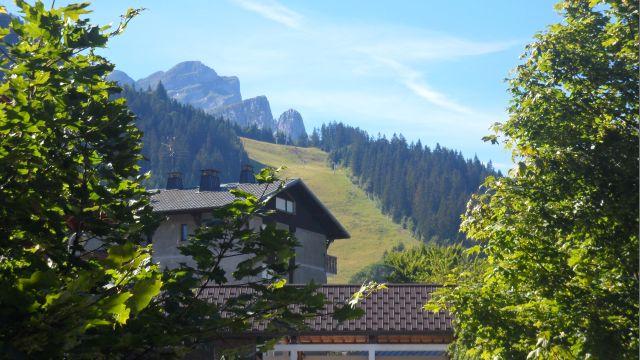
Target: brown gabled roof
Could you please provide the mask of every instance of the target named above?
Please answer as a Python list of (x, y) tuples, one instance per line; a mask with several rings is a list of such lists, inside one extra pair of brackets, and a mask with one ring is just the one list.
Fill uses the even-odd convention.
[(154, 212), (166, 214), (196, 211), (207, 211), (227, 205), (233, 202), (236, 197), (229, 191), (236, 189), (252, 194), (262, 200), (268, 200), (280, 192), (293, 188), (302, 189), (310, 200), (321, 210), (321, 214), (327, 227), (328, 235), (333, 239), (345, 239), (350, 237), (349, 233), (330, 211), (305, 184), (301, 179), (288, 179), (277, 183), (265, 184), (243, 183), (222, 184), (219, 191), (201, 191), (197, 188), (187, 189), (173, 189), (169, 190), (163, 189), (150, 190), (151, 194), (151, 203)]
[(275, 194), (293, 184), (297, 180), (288, 180), (281, 183), (265, 184), (241, 183), (223, 184), (219, 191), (201, 191), (197, 188), (187, 189), (174, 189), (168, 190), (164, 189), (152, 190), (151, 199), (151, 203), (154, 212), (165, 213), (198, 210), (209, 210), (230, 204), (235, 199), (234, 195), (230, 193), (230, 190), (237, 189), (250, 193), (259, 198), (267, 198)]
[[(309, 331), (304, 333), (321, 335), (360, 334), (390, 335), (399, 334), (452, 334), (453, 330), (451, 317), (447, 311), (433, 312), (423, 310), (423, 306), (431, 297), (438, 285), (408, 284), (389, 284), (386, 289), (375, 293), (369, 298), (363, 301), (359, 306), (365, 309), (365, 315), (356, 320), (351, 320), (340, 324), (329, 315), (319, 316), (308, 321)], [(358, 285), (323, 285), (319, 289), (330, 303), (326, 307), (324, 312), (329, 313), (333, 312), (333, 304), (343, 304), (361, 287)], [(207, 288), (202, 296), (211, 300), (222, 302), (253, 290), (245, 286), (223, 286)], [(264, 324), (260, 324), (253, 330), (259, 332), (264, 330)]]

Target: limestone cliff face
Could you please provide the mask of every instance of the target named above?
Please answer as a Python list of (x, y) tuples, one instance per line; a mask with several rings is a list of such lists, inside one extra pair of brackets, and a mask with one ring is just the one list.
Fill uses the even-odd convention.
[(212, 114), (218, 115), (243, 127), (248, 127), (254, 125), (261, 129), (270, 129), (275, 132), (284, 133), (294, 141), (307, 136), (301, 115), (296, 110), (290, 109), (283, 113), (276, 122), (273, 117), (268, 99), (264, 96), (258, 96), (253, 98), (242, 100), (239, 79), (234, 76), (219, 76), (216, 72), (199, 61), (188, 61), (177, 64), (167, 71), (158, 71), (145, 78), (135, 81), (123, 72), (116, 70), (110, 75), (110, 79), (124, 85), (134, 85), (138, 89), (143, 91), (148, 88), (155, 89), (160, 81), (170, 97), (180, 102), (188, 104)]
[(294, 142), (307, 135), (301, 114), (297, 111), (293, 109), (289, 109), (281, 114), (279, 118), (278, 118), (276, 130), (289, 136)]
[(136, 82), (136, 88), (143, 90), (147, 89), (148, 87), (155, 88), (160, 81), (166, 89), (169, 96), (183, 103), (189, 104), (210, 113), (224, 106), (234, 104), (242, 101), (239, 80), (236, 76), (219, 76), (216, 72), (199, 61), (186, 61), (176, 65), (166, 72), (161, 71), (156, 72), (145, 78), (141, 79)]
[(224, 118), (236, 123), (242, 127), (247, 127), (255, 125), (259, 128), (264, 129), (264, 128), (275, 129), (275, 124), (268, 99), (264, 96), (260, 96), (248, 99), (241, 102), (224, 107), (215, 112), (217, 114)]

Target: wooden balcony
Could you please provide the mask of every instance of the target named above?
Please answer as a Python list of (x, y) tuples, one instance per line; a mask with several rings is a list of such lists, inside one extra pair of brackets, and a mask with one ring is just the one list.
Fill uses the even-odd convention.
[(325, 271), (327, 274), (331, 274), (333, 275), (337, 274), (337, 257), (333, 256), (327, 254), (325, 257)]

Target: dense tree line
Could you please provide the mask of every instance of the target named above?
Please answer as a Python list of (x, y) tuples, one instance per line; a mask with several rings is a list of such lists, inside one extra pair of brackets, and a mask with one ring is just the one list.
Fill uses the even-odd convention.
[(220, 170), (221, 181), (237, 181), (241, 164), (248, 161), (248, 157), (234, 128), (230, 123), (187, 105), (182, 104), (168, 97), (165, 89), (161, 84), (154, 90), (137, 90), (126, 87), (121, 94), (126, 98), (129, 107), (137, 116), (136, 126), (144, 133), (142, 153), (146, 159), (140, 163), (143, 172), (151, 171), (151, 177), (147, 186), (152, 187), (165, 187), (167, 173), (171, 171), (180, 171), (183, 175), (184, 186), (194, 186), (198, 185), (200, 169), (213, 168)]
[(330, 159), (333, 163), (348, 166), (351, 170), (356, 182), (367, 192), (379, 200), (383, 212), (390, 215), (395, 222), (401, 223), (412, 230), (422, 240), (446, 243), (463, 239), (463, 235), (459, 233), (460, 218), (470, 197), (488, 175), (496, 175), (490, 161), (486, 166), (477, 159), (465, 159), (461, 153), (438, 145), (433, 149), (422, 145), (420, 141), (409, 144), (402, 135), (393, 135), (390, 140), (383, 136), (373, 137), (363, 130), (339, 123), (332, 123), (322, 126), (319, 133), (315, 129), (311, 136), (311, 143), (330, 153)]

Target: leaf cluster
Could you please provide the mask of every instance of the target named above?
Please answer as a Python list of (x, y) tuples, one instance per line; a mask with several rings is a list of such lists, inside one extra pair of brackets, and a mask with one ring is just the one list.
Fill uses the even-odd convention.
[[(0, 91), (0, 289), (0, 351), (8, 356), (55, 357), (88, 351), (85, 340), (97, 329), (112, 329), (126, 323), (128, 319), (139, 314), (159, 291), (159, 274), (150, 260), (150, 249), (144, 240), (155, 224), (138, 165), (141, 133), (134, 126), (135, 119), (122, 101), (110, 101), (110, 95), (118, 89), (103, 78), (114, 68), (107, 60), (95, 54), (93, 49), (105, 46), (110, 35), (109, 29), (95, 26), (80, 17), (88, 13), (87, 4), (74, 4), (47, 10), (41, 1), (31, 5), (23, 1), (15, 1), (23, 17), (13, 17), (8, 28), (1, 28)], [(4, 41), (10, 32), (15, 35), (10, 43)], [(123, 17), (122, 30), (132, 14)]]
[(638, 83), (639, 79), (638, 38), (638, 3), (634, 1), (592, 1), (566, 0), (556, 5), (564, 19), (536, 36), (525, 52), (522, 63), (509, 81), (512, 100), (509, 120), (495, 127), (496, 135), (512, 150), (516, 167), (504, 178), (487, 178), (483, 191), (469, 202), (462, 226), (468, 237), (477, 240), (488, 267), (480, 278), (460, 278), (455, 287), (443, 289), (438, 305), (449, 309), (455, 314), (457, 339), (454, 348), (458, 358), (551, 358), (556, 359), (599, 358), (638, 359), (638, 133)]
[(484, 263), (482, 258), (476, 255), (476, 247), (468, 249), (459, 244), (453, 245), (440, 245), (433, 243), (428, 243), (406, 250), (395, 250), (386, 254), (380, 262), (362, 270), (353, 276), (350, 282), (355, 283), (361, 283), (368, 279), (379, 282), (400, 283), (424, 283), (444, 285), (456, 280), (460, 274), (467, 272), (475, 274), (480, 273)]

